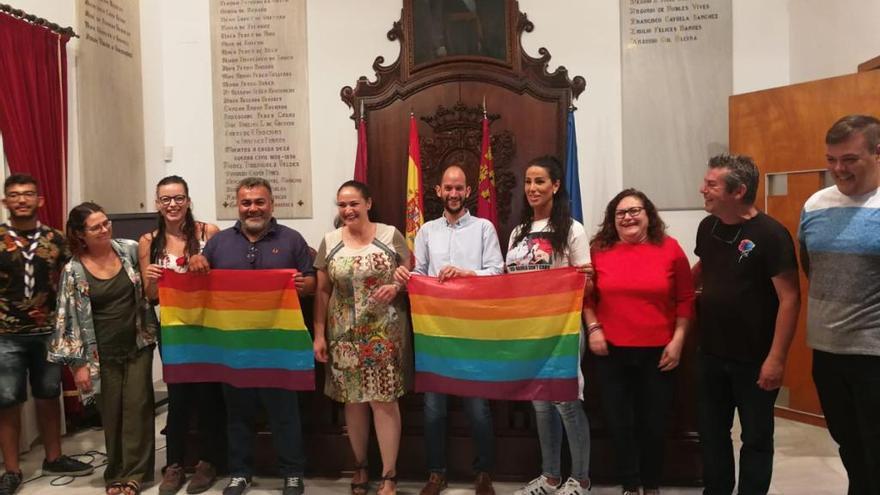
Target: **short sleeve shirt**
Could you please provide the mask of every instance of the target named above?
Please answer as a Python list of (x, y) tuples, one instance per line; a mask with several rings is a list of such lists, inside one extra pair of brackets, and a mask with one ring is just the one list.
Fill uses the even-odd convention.
[(740, 362), (759, 362), (764, 360), (769, 352), (775, 332), (775, 324), (779, 303), (772, 278), (783, 273), (797, 270), (797, 262), (792, 237), (782, 224), (760, 211), (756, 216), (740, 224), (727, 225), (714, 216), (707, 216), (698, 227), (695, 251), (701, 262), (702, 292), (698, 306), (698, 317), (701, 347), (707, 354)]
[[(71, 257), (62, 232), (43, 225), (34, 230), (26, 231), (14, 231), (6, 223), (0, 227), (0, 239), (4, 243), (0, 248), (0, 335), (37, 335), (50, 333), (52, 329), (60, 271)], [(25, 297), (26, 255), (32, 253), (33, 285), (31, 298)], [(31, 242), (35, 242), (36, 246), (31, 250)]]
[(238, 221), (233, 227), (223, 230), (212, 237), (205, 246), (203, 253), (212, 268), (245, 270), (252, 269), (295, 269), (306, 276), (314, 275), (311, 253), (305, 239), (295, 230), (280, 224), (273, 218), (265, 235), (255, 242), (251, 242), (241, 230), (241, 225)]

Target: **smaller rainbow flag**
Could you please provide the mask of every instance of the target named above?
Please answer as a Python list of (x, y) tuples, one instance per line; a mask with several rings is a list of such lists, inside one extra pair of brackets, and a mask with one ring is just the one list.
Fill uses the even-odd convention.
[(542, 400), (565, 401), (577, 399), (579, 394), (578, 380), (581, 316), (585, 275), (572, 268), (504, 275), (456, 278), (440, 283), (433, 277), (413, 276), (408, 285), (415, 339), (416, 391), (507, 400)]
[(211, 270), (209, 274), (181, 274), (166, 270), (159, 282), (163, 372), (166, 383), (219, 382), (238, 387), (279, 388), (291, 390), (315, 390), (312, 340), (304, 321), (293, 278), (296, 270)]

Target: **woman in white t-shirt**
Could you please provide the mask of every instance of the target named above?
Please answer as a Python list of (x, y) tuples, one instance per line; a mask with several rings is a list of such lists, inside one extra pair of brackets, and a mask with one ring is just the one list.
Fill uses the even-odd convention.
[[(556, 157), (544, 156), (530, 161), (525, 173), (524, 184), (525, 203), (519, 224), (511, 233), (506, 260), (507, 271), (540, 270), (570, 266), (583, 266), (589, 262), (588, 239), (582, 225), (571, 218), (569, 198), (563, 183), (563, 169)], [(533, 401), (542, 456), (542, 474), (517, 491), (515, 495), (542, 495), (554, 492), (558, 495), (582, 495), (589, 492), (590, 427), (582, 403), (583, 378), (579, 367), (578, 374), (580, 391), (578, 400), (562, 402)], [(562, 483), (560, 460), (564, 426), (568, 439), (572, 461), (572, 471), (568, 480)], [(583, 355), (583, 338), (581, 338), (579, 356)]]
[[(177, 493), (186, 482), (184, 461), (189, 444), (190, 418), (194, 411), (197, 418), (199, 438), (196, 443), (198, 463), (187, 487), (189, 494), (208, 490), (216, 480), (218, 472), (226, 468), (226, 434), (222, 390), (220, 383), (168, 383), (167, 387), (168, 395), (168, 412), (166, 422), (166, 465), (162, 470), (163, 478), (159, 486), (159, 493)], [(138, 249), (145, 294), (152, 301), (159, 303), (158, 281), (164, 270), (182, 273), (193, 271), (205, 272), (208, 267), (201, 253), (207, 241), (220, 230), (216, 225), (195, 220), (188, 185), (182, 177), (171, 175), (160, 180), (156, 188), (157, 228), (141, 236)]]

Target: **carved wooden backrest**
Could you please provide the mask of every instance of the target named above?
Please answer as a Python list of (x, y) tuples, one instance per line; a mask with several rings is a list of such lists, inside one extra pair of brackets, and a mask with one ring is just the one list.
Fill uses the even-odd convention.
[[(374, 60), (375, 82), (362, 76), (354, 87), (342, 87), (340, 98), (354, 110), (351, 118), (356, 119), (362, 104), (365, 112), (369, 154), (368, 181), (375, 195), (374, 208), (377, 219), (403, 230), (409, 122), (410, 111), (418, 118), (427, 219), (437, 218), (443, 209), (433, 190), (445, 165), (455, 162), (463, 165), (473, 192), (467, 206), (474, 212), (481, 135), (480, 122), (484, 98), (489, 112), (499, 202), (500, 242), (506, 247), (509, 232), (517, 222), (523, 202), (521, 190), (523, 172), (528, 160), (549, 153), (564, 160), (566, 116), (572, 102), (585, 88), (585, 80), (580, 76), (570, 79), (564, 66), (548, 73), (550, 54), (546, 48), (539, 49), (539, 58), (530, 57), (521, 47), (520, 39), (524, 32), (532, 32), (534, 27), (514, 0), (489, 0), (484, 10), (462, 14), (453, 3), (440, 0), (405, 0), (401, 18), (387, 34), (389, 40), (401, 42), (399, 58), (387, 66), (382, 56)], [(434, 12), (442, 3), (447, 22), (476, 27), (480, 53), (439, 56), (425, 55), (425, 12)], [(499, 11), (506, 30), (503, 37), (499, 32)], [(417, 45), (423, 51), (417, 56), (413, 51)], [(457, 50), (468, 49), (465, 44), (459, 43)], [(447, 34), (460, 26), (446, 27)]]

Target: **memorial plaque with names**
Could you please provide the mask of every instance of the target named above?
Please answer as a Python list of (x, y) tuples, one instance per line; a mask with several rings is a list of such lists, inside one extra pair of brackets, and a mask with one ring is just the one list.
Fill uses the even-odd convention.
[(660, 209), (702, 209), (702, 201), (698, 191), (709, 157), (728, 151), (728, 98), (732, 92), (733, 77), (732, 60), (732, 0), (620, 0), (623, 115), (623, 186), (642, 189)]
[(235, 189), (238, 182), (245, 177), (259, 177), (268, 180), (272, 186), (275, 204), (274, 216), (278, 218), (311, 218), (312, 212), (308, 99), (306, 0), (212, 0), (210, 4), (215, 159), (215, 185), (218, 219), (238, 219), (238, 213), (235, 201)]
[(144, 125), (140, 23), (140, 2), (136, 0), (76, 0), (77, 30), (81, 37), (77, 51), (76, 85), (78, 112), (77, 116), (80, 152), (82, 198), (96, 202), (111, 213), (128, 213), (144, 211), (146, 190)]

